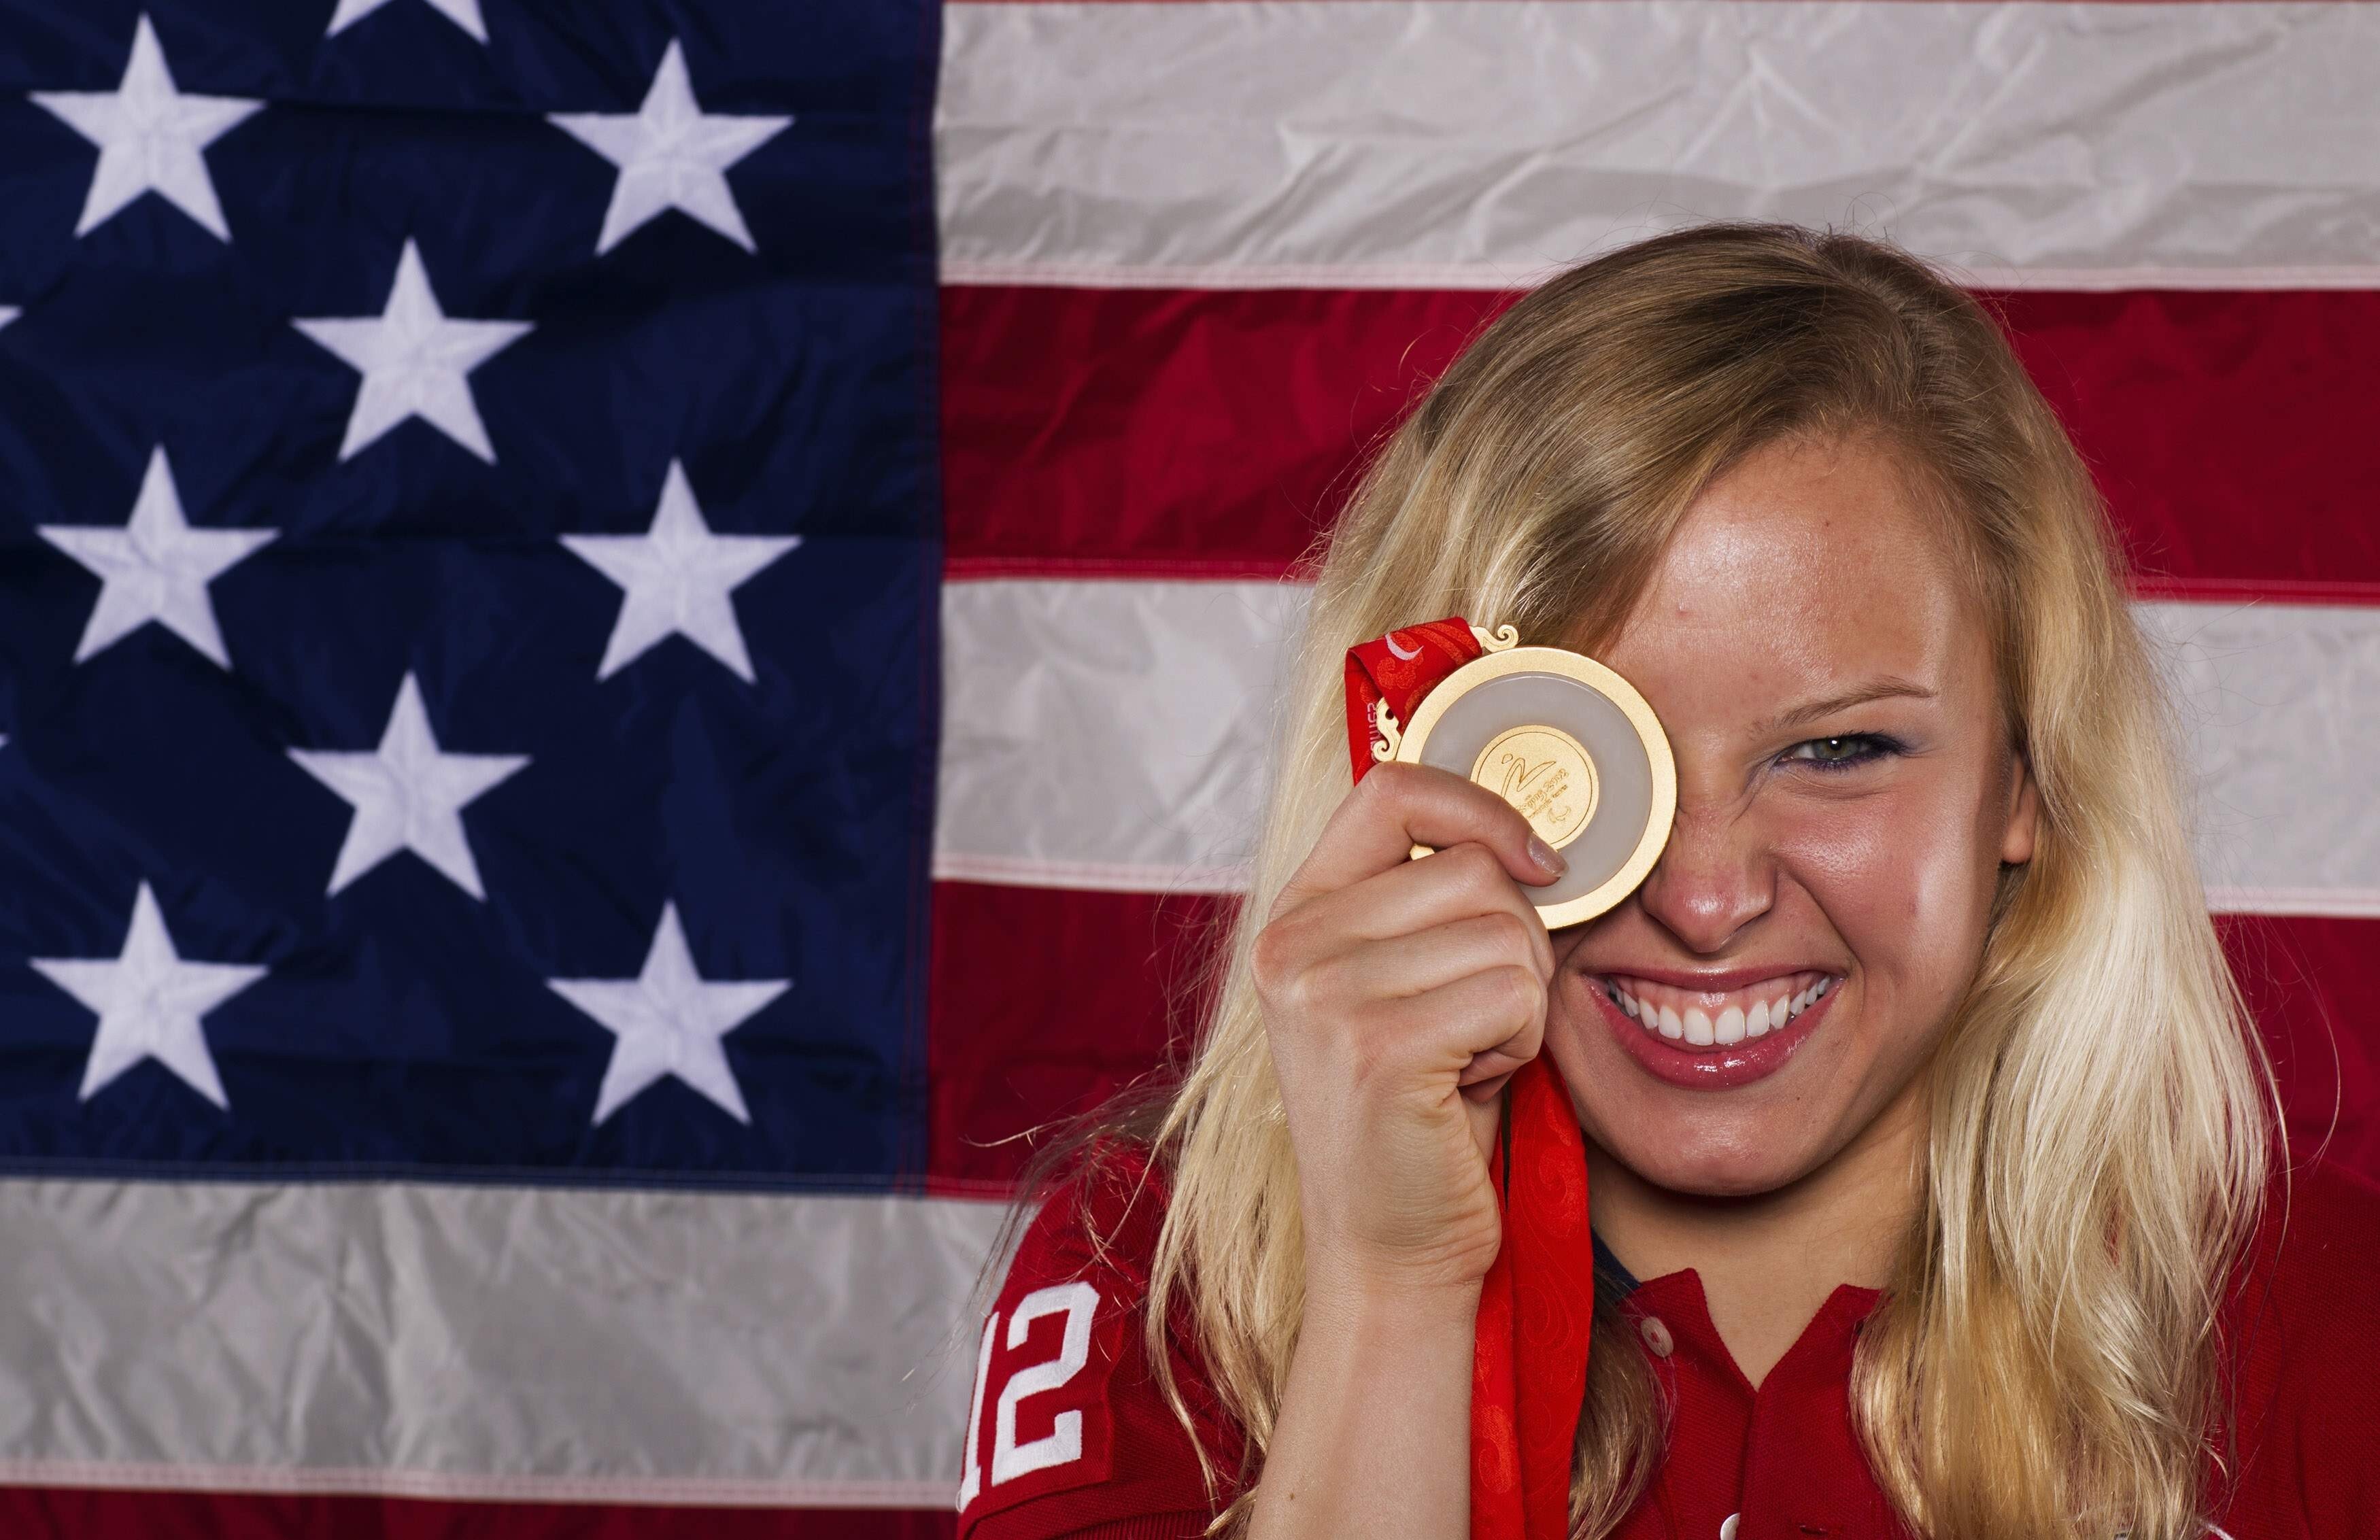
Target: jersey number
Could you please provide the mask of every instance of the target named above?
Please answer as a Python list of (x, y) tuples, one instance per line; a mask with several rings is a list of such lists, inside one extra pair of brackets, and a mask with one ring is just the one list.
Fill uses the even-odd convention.
[[(995, 1485), (1026, 1474), (1078, 1460), (1083, 1454), (1083, 1414), (1079, 1410), (1057, 1413), (1050, 1434), (1020, 1444), (1016, 1437), (1017, 1408), (1026, 1398), (1061, 1388), (1087, 1364), (1093, 1318), (1099, 1298), (1090, 1283), (1078, 1281), (1039, 1289), (1020, 1300), (1007, 1325), (1006, 1346), (1012, 1352), (1026, 1345), (1033, 1323), (1051, 1315), (1064, 1315), (1059, 1356), (1014, 1371), (1002, 1389), (997, 1404), (989, 1485)], [(996, 1311), (986, 1321), (981, 1340), (965, 1448), (965, 1470), (957, 1506), (964, 1510), (984, 1488), (979, 1443), (984, 1395), (1000, 1321)]]

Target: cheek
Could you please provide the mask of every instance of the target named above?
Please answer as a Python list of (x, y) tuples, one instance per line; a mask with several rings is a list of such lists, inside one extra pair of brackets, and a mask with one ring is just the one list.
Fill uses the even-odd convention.
[(1979, 954), (1998, 862), (1997, 843), (1987, 846), (1979, 831), (1977, 789), (1933, 766), (1914, 766), (1896, 784), (1869, 797), (1829, 803), (1812, 800), (1780, 811), (1772, 833), (1781, 879), (1805, 891), (1860, 966), (1873, 1003), (1896, 1019), (1877, 1024), (1904, 1031), (1932, 1023), (1907, 1019), (1903, 1012), (1939, 1011), (1962, 988)]

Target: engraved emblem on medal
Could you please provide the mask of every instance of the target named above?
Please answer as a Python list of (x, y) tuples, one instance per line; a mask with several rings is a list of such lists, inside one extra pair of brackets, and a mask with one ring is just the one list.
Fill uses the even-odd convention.
[(1556, 727), (1535, 724), (1511, 728), (1490, 740), (1471, 769), (1470, 780), (1496, 791), (1527, 818), (1538, 837), (1556, 851), (1572, 842), (1591, 819), (1597, 804), (1597, 781), (1592, 758), (1574, 737)]

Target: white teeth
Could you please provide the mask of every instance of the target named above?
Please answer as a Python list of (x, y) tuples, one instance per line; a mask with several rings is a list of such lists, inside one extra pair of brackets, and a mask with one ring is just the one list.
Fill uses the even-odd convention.
[(1637, 1021), (1649, 1032), (1695, 1047), (1726, 1046), (1780, 1030), (1813, 1005), (1827, 998), (1841, 979), (1826, 976), (1801, 992), (1754, 1002), (1749, 1009), (1730, 1003), (1712, 1015), (1706, 1007), (1676, 1008), (1642, 999), (1608, 981), (1599, 981), (1609, 1000), (1630, 1019)]

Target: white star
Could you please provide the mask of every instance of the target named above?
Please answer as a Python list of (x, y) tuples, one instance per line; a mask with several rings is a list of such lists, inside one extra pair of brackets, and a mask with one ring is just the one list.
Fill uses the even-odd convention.
[(298, 319), (291, 324), (363, 375), (340, 452), (344, 462), (409, 417), (419, 417), (487, 462), (496, 459), (468, 382), (468, 376), (494, 354), (533, 329), (529, 321), (448, 319), (438, 303), (414, 241), (407, 239), (390, 293), (380, 317)]
[(144, 1059), (155, 1058), (195, 1090), (222, 1109), (228, 1103), (200, 1027), (202, 1016), (269, 973), (263, 965), (183, 961), (178, 955), (147, 882), (138, 888), (125, 944), (115, 959), (30, 959), (30, 965), (101, 1017), (79, 1094), (85, 1100)]
[(632, 980), (552, 979), (549, 986), (617, 1037), (600, 1089), (591, 1124), (600, 1125), (621, 1106), (665, 1075), (674, 1075), (742, 1122), (751, 1119), (720, 1040), (784, 991), (790, 980), (712, 982), (698, 975), (674, 903), (666, 903), (639, 977)]
[(326, 893), (332, 896), (389, 857), (408, 848), (474, 897), (484, 900), (485, 893), (459, 814), (466, 806), (529, 763), (528, 756), (443, 753), (432, 733), (415, 675), (405, 675), (377, 750), (364, 752), (289, 749), (292, 759), (354, 806), (354, 817), (331, 875)]
[(680, 463), (670, 461), (657, 511), (646, 535), (563, 535), (561, 543), (625, 590), (598, 674), (605, 679), (674, 633), (686, 637), (749, 684), (756, 678), (730, 596), (731, 591), (800, 543), (800, 536), (713, 535), (704, 520)]
[(80, 662), (152, 619), (168, 628), (222, 668), (232, 666), (207, 593), (210, 581), (277, 536), (273, 529), (193, 527), (188, 522), (162, 445), (153, 449), (128, 523), (121, 527), (42, 526), (38, 533), (103, 579), (102, 590), (73, 660)]
[(18, 307), (0, 306), (0, 328), (4, 328), (20, 313)]
[(751, 251), (757, 249), (722, 174), (795, 120), (790, 116), (704, 115), (693, 91), (680, 43), (672, 39), (637, 114), (552, 114), (549, 120), (613, 163), (620, 169), (596, 248), (599, 256), (667, 209), (676, 208)]
[(126, 70), (115, 92), (49, 91), (29, 93), (30, 98), (101, 148), (99, 159), (76, 232), (79, 237), (146, 191), (156, 191), (223, 241), (231, 237), (201, 153), (205, 147), (264, 104), (259, 101), (180, 93), (176, 90), (150, 20), (144, 12), (138, 19)]
[[(478, 0), (427, 0), (435, 9), (482, 44), (489, 41)], [(389, 0), (340, 0), (325, 32), (326, 37), (335, 35), (347, 27), (380, 9)]]

